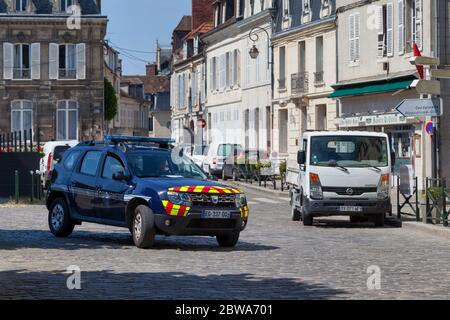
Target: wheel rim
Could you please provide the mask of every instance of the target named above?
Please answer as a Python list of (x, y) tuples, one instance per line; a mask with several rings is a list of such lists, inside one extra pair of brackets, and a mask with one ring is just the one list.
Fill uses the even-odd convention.
[(61, 227), (63, 223), (64, 214), (64, 210), (62, 206), (63, 205), (57, 204), (53, 209), (51, 216), (51, 222), (52, 226), (55, 230), (59, 230)]
[(141, 213), (138, 213), (135, 218), (134, 221), (134, 231), (136, 239), (139, 239), (141, 237), (142, 223), (142, 218), (140, 214)]

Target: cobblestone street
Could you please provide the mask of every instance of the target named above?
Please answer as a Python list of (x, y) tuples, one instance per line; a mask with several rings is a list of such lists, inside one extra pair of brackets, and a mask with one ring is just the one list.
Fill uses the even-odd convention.
[[(55, 239), (48, 230), (46, 208), (39, 206), (12, 208), (0, 207), (0, 299), (223, 299), (444, 299), (450, 299), (450, 241), (400, 228), (375, 229), (370, 224), (352, 225), (345, 219), (321, 219), (312, 227), (307, 228), (290, 220), (288, 199), (246, 190), (250, 201), (251, 218), (248, 229), (242, 233), (240, 243), (234, 250), (220, 249), (214, 238), (178, 237), (166, 238), (158, 236), (156, 246), (153, 250), (140, 250), (134, 247), (128, 230), (86, 224), (77, 228), (69, 239)], [(66, 268), (72, 265), (80, 266), (82, 291), (71, 291), (66, 288)], [(381, 290), (368, 290), (366, 282), (369, 276), (366, 269), (373, 264), (381, 268)]]

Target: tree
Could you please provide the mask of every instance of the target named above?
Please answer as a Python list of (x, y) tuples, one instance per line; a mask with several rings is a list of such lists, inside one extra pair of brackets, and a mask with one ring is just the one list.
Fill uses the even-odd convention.
[(112, 84), (105, 77), (104, 84), (104, 91), (105, 113), (105, 120), (110, 121), (114, 119), (114, 118), (117, 114), (118, 105), (118, 101), (115, 90)]

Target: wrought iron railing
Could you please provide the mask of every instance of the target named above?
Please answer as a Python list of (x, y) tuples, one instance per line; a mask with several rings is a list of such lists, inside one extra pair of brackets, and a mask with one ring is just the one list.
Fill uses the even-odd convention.
[(306, 72), (300, 72), (298, 73), (292, 74), (291, 79), (291, 90), (293, 95), (302, 95), (308, 93), (309, 89), (309, 80), (308, 73)]

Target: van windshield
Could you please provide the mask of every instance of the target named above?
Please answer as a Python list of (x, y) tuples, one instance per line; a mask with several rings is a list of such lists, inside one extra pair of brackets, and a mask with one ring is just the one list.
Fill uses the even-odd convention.
[(316, 166), (330, 166), (355, 167), (387, 167), (389, 164), (387, 139), (380, 137), (356, 136), (321, 136), (311, 138), (311, 145), (310, 164)]
[(221, 157), (229, 157), (233, 155), (234, 154), (238, 155), (242, 149), (242, 146), (237, 144), (222, 144), (218, 146), (218, 156)]

